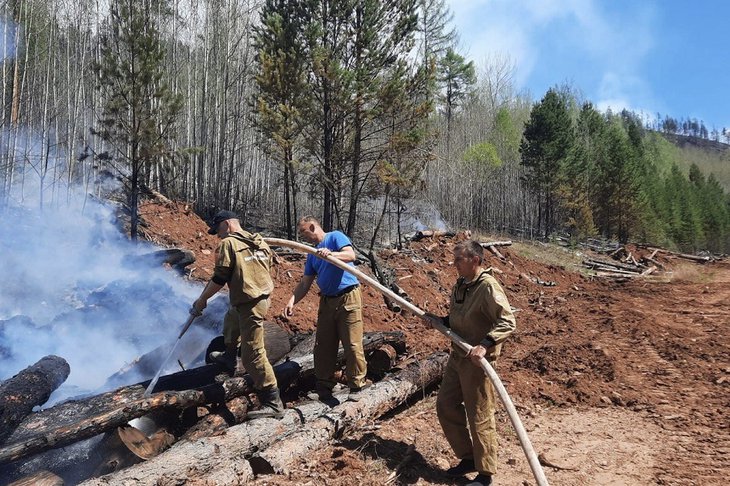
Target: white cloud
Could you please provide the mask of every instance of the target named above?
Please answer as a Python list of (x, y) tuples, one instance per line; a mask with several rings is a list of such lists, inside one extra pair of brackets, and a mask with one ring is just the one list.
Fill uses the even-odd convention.
[[(648, 84), (642, 80), (642, 65), (654, 44), (651, 26), (655, 15), (652, 5), (640, 2), (621, 11), (612, 10), (603, 3), (592, 0), (451, 0), (450, 5), (465, 51), (471, 58), (479, 61), (500, 54), (509, 56), (516, 63), (515, 80), (519, 88), (529, 88), (538, 93), (567, 79), (575, 81), (580, 89), (586, 92), (589, 98), (616, 101), (621, 98), (646, 105), (652, 100)], [(536, 86), (534, 80), (538, 72), (546, 86)]]

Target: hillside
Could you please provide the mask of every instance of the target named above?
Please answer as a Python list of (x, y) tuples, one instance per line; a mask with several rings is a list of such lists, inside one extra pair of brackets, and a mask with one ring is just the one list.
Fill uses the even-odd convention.
[(686, 173), (692, 163), (695, 163), (706, 177), (713, 173), (726, 193), (730, 193), (730, 145), (723, 143), (697, 137), (664, 133), (660, 133), (663, 137), (678, 148), (677, 161), (680, 166)]
[[(584, 255), (556, 247), (523, 242), (502, 250), (507, 261), (487, 258), (517, 311), (518, 331), (506, 347), (497, 369), (516, 404), (536, 450), (562, 469), (545, 468), (551, 484), (571, 485), (662, 484), (723, 485), (730, 462), (727, 453), (730, 442), (726, 410), (730, 372), (730, 262), (722, 261), (702, 266), (667, 258), (660, 260), (669, 269), (668, 278), (620, 282), (598, 279), (573, 270)], [(302, 458), (289, 476), (261, 475), (254, 484), (301, 484), (320, 485), (383, 484), (403, 459), (410, 445), (415, 449), (394, 484), (450, 484), (442, 470), (455, 463), (435, 416), (435, 389), (410, 404), (325, 448)], [(383, 250), (380, 255), (396, 273), (397, 281), (417, 306), (435, 313), (444, 313), (455, 274), (450, 251), (457, 238), (434, 238), (412, 243), (402, 251)], [(198, 256), (191, 276), (205, 281), (211, 272), (216, 239), (206, 234), (206, 225), (185, 204), (149, 202), (142, 209), (147, 237), (161, 244), (189, 248)], [(377, 292), (367, 287), (364, 293), (365, 331), (399, 329), (406, 333), (412, 361), (449, 347), (446, 339), (414, 317), (390, 312)], [(501, 445), (498, 485), (532, 484), (531, 474), (505, 413), (499, 409), (498, 422)], [(274, 270), (277, 288), (273, 296), (272, 314), (278, 314), (302, 273), (302, 262), (280, 259)], [(312, 331), (316, 318), (316, 295), (307, 295), (290, 321), (276, 320), (291, 331)], [(534, 277), (556, 285), (547, 286), (534, 283)], [(644, 250), (632, 248), (637, 256)]]

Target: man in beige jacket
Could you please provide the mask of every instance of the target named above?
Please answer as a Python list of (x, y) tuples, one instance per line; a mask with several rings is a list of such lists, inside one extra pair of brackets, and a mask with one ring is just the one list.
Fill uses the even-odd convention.
[(230, 307), (224, 319), (223, 331), (226, 350), (220, 359), (231, 371), (235, 370), (237, 344), (240, 337), (242, 363), (254, 382), (254, 387), (263, 409), (247, 413), (249, 419), (265, 417), (283, 418), (283, 405), (280, 398), (277, 381), (272, 367), (268, 360), (264, 344), (264, 320), (270, 305), (269, 297), (274, 287), (270, 274), (273, 252), (259, 234), (252, 234), (242, 229), (237, 214), (225, 210), (217, 213), (209, 224), (209, 233), (217, 235), (221, 240), (217, 250), (216, 263), (213, 276), (192, 306), (200, 313), (206, 306), (208, 300), (227, 284), (229, 289)]
[[(437, 416), (447, 439), (460, 462), (446, 472), (452, 476), (459, 476), (478, 471), (476, 478), (469, 484), (475, 486), (492, 484), (492, 476), (496, 473), (497, 443), (495, 417), (495, 397), (492, 385), (479, 363), (482, 357), (493, 363), (499, 354), (503, 342), (516, 328), (515, 318), (502, 288), (495, 278), (482, 268), (483, 248), (474, 240), (467, 240), (456, 245), (454, 252), (454, 261), (459, 277), (452, 291), (448, 316), (441, 318), (441, 322), (474, 347), (468, 354), (453, 344), (437, 399)], [(440, 319), (430, 315), (430, 319)]]

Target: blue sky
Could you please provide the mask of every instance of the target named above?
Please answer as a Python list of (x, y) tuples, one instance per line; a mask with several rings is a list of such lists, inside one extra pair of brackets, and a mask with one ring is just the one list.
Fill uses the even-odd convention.
[(506, 57), (515, 65), (514, 80), (519, 89), (527, 90), (536, 101), (552, 86), (568, 83), (579, 89), (586, 98), (601, 108), (625, 108), (650, 114), (670, 115), (676, 118), (693, 117), (704, 121), (708, 129), (730, 126), (730, 0), (697, 0), (692, 2), (673, 0), (446, 0), (454, 14), (454, 22), (460, 37), (460, 50), (474, 61), (479, 69), (497, 56)]

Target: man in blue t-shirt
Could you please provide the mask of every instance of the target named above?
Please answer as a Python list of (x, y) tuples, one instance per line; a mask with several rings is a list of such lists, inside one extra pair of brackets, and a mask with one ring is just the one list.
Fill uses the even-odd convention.
[[(334, 378), (338, 348), (341, 340), (346, 360), (346, 374), (350, 392), (348, 400), (358, 401), (366, 381), (366, 364), (363, 348), (362, 299), (357, 277), (315, 256), (310, 254), (306, 260), (303, 276), (286, 305), (283, 314), (287, 318), (293, 315), (293, 306), (306, 295), (315, 279), (320, 289), (320, 296), (314, 352), (314, 368), (317, 381), (316, 393), (319, 399), (325, 402), (333, 401), (332, 390), (336, 382)], [(323, 257), (332, 256), (351, 265), (357, 259), (350, 239), (340, 231), (325, 232), (315, 218), (308, 216), (299, 220), (298, 231), (302, 239), (314, 245), (317, 249), (317, 254)]]

